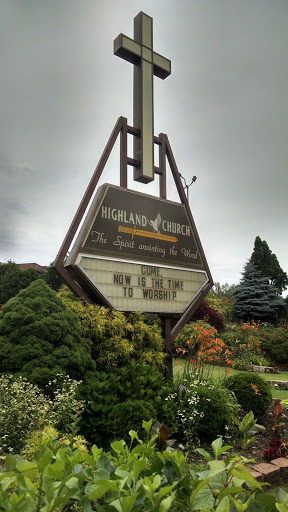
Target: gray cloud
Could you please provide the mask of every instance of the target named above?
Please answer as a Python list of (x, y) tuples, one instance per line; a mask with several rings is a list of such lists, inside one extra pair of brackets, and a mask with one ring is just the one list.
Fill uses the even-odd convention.
[[(0, 4), (0, 90), (1, 94), (0, 113), (0, 260), (35, 261), (45, 265), (54, 259), (117, 118), (124, 114), (132, 124), (132, 65), (113, 56), (112, 45), (114, 39), (120, 32), (133, 36), (133, 18), (141, 9), (154, 18), (154, 48), (172, 60), (172, 75), (164, 81), (154, 79), (155, 103), (155, 133), (167, 132), (180, 172), (189, 180), (195, 173), (199, 180), (190, 188), (190, 204), (212, 274), (217, 281), (236, 283), (246, 259), (252, 254), (254, 240), (257, 235), (266, 240), (287, 273), (287, 233), (288, 92), (287, 33), (288, 9), (286, 0), (271, 2), (264, 0), (233, 2), (229, 0), (182, 0), (134, 1), (98, 0), (59, 2), (3, 0)], [(102, 181), (118, 182), (118, 157), (116, 148)], [(170, 178), (169, 185), (170, 200), (178, 198)], [(156, 186), (139, 187), (147, 193), (156, 193)]]

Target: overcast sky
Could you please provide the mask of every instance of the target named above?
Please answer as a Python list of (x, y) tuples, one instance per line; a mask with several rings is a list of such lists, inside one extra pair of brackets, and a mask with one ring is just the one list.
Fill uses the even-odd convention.
[[(132, 65), (113, 55), (113, 40), (121, 32), (133, 38), (133, 19), (141, 10), (154, 19), (154, 50), (172, 60), (172, 75), (163, 81), (154, 77), (155, 134), (167, 133), (180, 172), (189, 183), (194, 174), (198, 179), (190, 188), (190, 206), (213, 278), (221, 283), (238, 284), (245, 263), (252, 253), (255, 237), (259, 235), (276, 255), (283, 270), (288, 272), (288, 210), (287, 205), (288, 171), (288, 0), (128, 0), (0, 0), (0, 261), (35, 262), (44, 265), (53, 262), (117, 118), (124, 115), (132, 125)], [(119, 184), (119, 150), (117, 145), (101, 181)], [(129, 187), (157, 195), (157, 185), (135, 185), (130, 167)], [(179, 200), (171, 179), (169, 186), (169, 200)]]

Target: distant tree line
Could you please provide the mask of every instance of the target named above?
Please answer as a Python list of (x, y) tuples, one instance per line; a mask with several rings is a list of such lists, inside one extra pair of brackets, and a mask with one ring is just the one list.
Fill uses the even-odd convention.
[(63, 283), (61, 279), (52, 267), (52, 263), (47, 267), (47, 271), (41, 275), (34, 269), (21, 270), (17, 263), (10, 260), (6, 263), (0, 263), (0, 304), (4, 304), (11, 298), (17, 295), (21, 290), (26, 288), (34, 281), (40, 279), (44, 280), (49, 287), (56, 291), (58, 291)]

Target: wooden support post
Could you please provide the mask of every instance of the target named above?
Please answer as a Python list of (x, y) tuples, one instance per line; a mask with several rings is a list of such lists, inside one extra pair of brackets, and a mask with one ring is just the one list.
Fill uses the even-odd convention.
[(166, 378), (169, 379), (173, 379), (173, 366), (172, 349), (171, 328), (171, 318), (169, 317), (165, 317), (164, 320), (164, 333), (165, 339), (166, 361)]

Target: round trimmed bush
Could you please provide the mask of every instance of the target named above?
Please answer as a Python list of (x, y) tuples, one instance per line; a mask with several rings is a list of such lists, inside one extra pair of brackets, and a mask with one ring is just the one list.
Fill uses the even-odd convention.
[(207, 385), (198, 387), (197, 392), (199, 399), (199, 409), (203, 415), (199, 421), (197, 428), (197, 436), (200, 440), (213, 441), (216, 437), (225, 433), (225, 427), (232, 424), (232, 415), (236, 413), (238, 406), (235, 398), (227, 389), (212, 385), (211, 386), (208, 382)]
[(142, 429), (143, 420), (148, 421), (151, 419), (156, 420), (156, 413), (154, 408), (150, 403), (143, 400), (128, 400), (114, 406), (109, 413), (107, 428), (107, 436), (111, 439), (115, 438), (120, 439), (129, 440), (129, 431), (132, 430), (138, 431)]
[(258, 373), (242, 372), (237, 374), (232, 374), (225, 380), (225, 386), (230, 390), (234, 392), (239, 404), (244, 410), (248, 412), (252, 410), (256, 418), (261, 417), (272, 403), (272, 395), (268, 384)]

